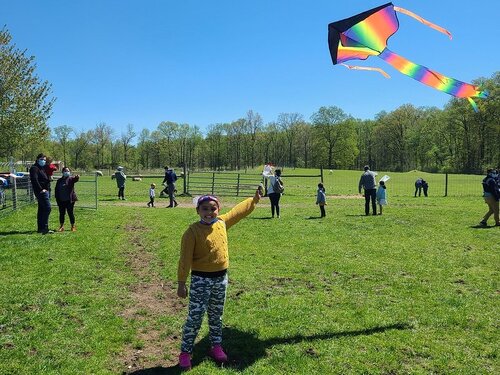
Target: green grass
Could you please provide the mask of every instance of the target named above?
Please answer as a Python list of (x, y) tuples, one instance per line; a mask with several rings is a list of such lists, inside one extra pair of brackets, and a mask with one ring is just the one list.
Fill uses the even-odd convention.
[[(420, 198), (389, 196), (389, 205), (381, 217), (364, 216), (363, 200), (328, 197), (327, 218), (318, 220), (319, 210), (314, 204), (315, 180), (289, 179), (282, 201), (282, 219), (271, 220), (267, 199), (246, 219), (230, 230), (230, 283), (224, 318), (226, 347), (232, 361), (226, 369), (219, 369), (205, 356), (208, 347), (206, 322), (201, 330), (195, 352), (193, 374), (430, 374), (499, 374), (498, 346), (499, 302), (498, 268), (500, 257), (499, 228), (474, 229), (487, 208), (480, 197), (438, 197)], [(114, 200), (114, 185), (100, 180), (102, 200), (98, 210), (77, 210), (78, 232), (42, 236), (31, 232), (35, 227), (35, 207), (30, 207), (3, 219), (0, 230), (0, 374), (113, 374), (162, 366), (165, 374), (174, 373), (181, 328), (187, 313), (185, 303), (173, 298), (180, 239), (186, 227), (197, 219), (189, 197), (179, 198), (182, 209), (146, 209), (148, 181), (128, 184), (130, 207)], [(131, 319), (123, 313), (135, 302), (130, 287), (156, 278), (165, 281), (164, 303), (169, 306), (169, 312), (153, 313), (145, 303)], [(139, 361), (131, 369), (126, 368), (125, 353), (143, 351), (161, 344), (161, 351)], [(139, 252), (146, 253), (151, 259), (139, 277), (130, 266), (130, 257)], [(147, 341), (143, 333), (158, 331), (159, 341)], [(241, 199), (224, 197), (223, 204), (227, 207)], [(335, 192), (335, 184), (325, 181), (329, 195)], [(51, 217), (51, 226), (56, 227), (57, 217), (55, 209)]]

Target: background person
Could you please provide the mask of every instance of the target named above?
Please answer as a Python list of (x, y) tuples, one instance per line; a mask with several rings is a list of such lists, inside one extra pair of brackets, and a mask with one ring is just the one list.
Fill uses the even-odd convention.
[(490, 216), (494, 215), (495, 225), (500, 227), (499, 208), (500, 192), (498, 188), (497, 182), (498, 174), (496, 170), (492, 169), (488, 169), (486, 177), (482, 181), (484, 202), (488, 205), (489, 210), (484, 216), (479, 225), (485, 227), (487, 226), (487, 222)]
[(364, 189), (365, 205), (365, 215), (369, 215), (370, 209), (370, 200), (371, 200), (373, 215), (377, 215), (376, 200), (376, 182), (375, 178), (376, 174), (370, 170), (369, 166), (367, 164), (364, 168), (364, 172), (361, 176), (358, 186), (358, 190), (361, 195), (362, 188)]
[(51, 210), (51, 206), (49, 194), (50, 186), (50, 180), (46, 173), (44, 168), (46, 164), (46, 156), (42, 153), (37, 156), (36, 163), (32, 165), (29, 171), (32, 186), (34, 194), (38, 201), (37, 222), (37, 233), (47, 234), (54, 232), (49, 230), (48, 223)]
[(60, 226), (58, 231), (63, 233), (64, 229), (65, 215), (67, 211), (70, 221), (72, 232), (76, 231), (74, 211), (74, 207), (75, 203), (78, 199), (74, 187), (75, 183), (79, 181), (79, 175), (72, 176), (69, 168), (65, 166), (62, 170), (62, 177), (57, 180), (55, 190), (55, 197), (59, 211), (59, 218)]
[(125, 186), (126, 180), (127, 177), (123, 171), (123, 167), (118, 165), (117, 170), (115, 173), (115, 177), (118, 189), (118, 198), (124, 200), (125, 200), (124, 193)]
[(175, 183), (178, 179), (176, 174), (174, 170), (171, 168), (167, 166), (165, 166), (165, 176), (163, 181), (164, 185), (166, 183), (167, 185), (163, 191), (163, 192), (167, 191), (169, 198), (169, 204), (166, 208), (176, 207), (178, 204), (175, 198), (176, 187)]
[(422, 180), (422, 186), (423, 192), (425, 197), (428, 197), (428, 186), (429, 186), (427, 181), (423, 179)]
[(322, 218), (326, 216), (325, 208), (326, 204), (326, 198), (325, 189), (323, 183), (318, 183), (318, 187), (317, 194), (316, 204), (319, 205), (321, 217)]
[(276, 213), (276, 217), (280, 219), (280, 208), (279, 203), (282, 193), (283, 189), (283, 184), (281, 178), (281, 170), (277, 168), (273, 174), (263, 174), (267, 179), (268, 177), (269, 182), (267, 190), (267, 195), (270, 199), (271, 207), (272, 218), (274, 218)]
[(422, 185), (423, 179), (419, 177), (415, 182), (415, 190), (414, 197), (416, 197), (418, 191), (418, 195), (421, 196), (422, 189)]
[(379, 181), (379, 186), (377, 190), (376, 198), (379, 206), (379, 215), (382, 215), (383, 210), (383, 206), (387, 205), (386, 194), (386, 186), (384, 181)]
[(150, 186), (149, 193), (150, 200), (147, 204), (148, 207), (153, 207), (154, 209), (155, 192), (156, 184), (152, 183)]

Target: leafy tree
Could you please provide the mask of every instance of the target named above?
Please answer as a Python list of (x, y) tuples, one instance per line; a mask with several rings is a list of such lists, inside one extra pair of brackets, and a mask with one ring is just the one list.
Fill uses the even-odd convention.
[(334, 168), (334, 148), (343, 141), (344, 134), (338, 125), (345, 122), (349, 117), (343, 110), (335, 106), (330, 107), (320, 107), (318, 111), (311, 116), (311, 119), (314, 126), (319, 137), (325, 141), (327, 146), (327, 163), (329, 168)]
[(35, 74), (36, 69), (35, 58), (27, 55), (27, 50), (18, 50), (12, 42), (11, 34), (5, 28), (0, 31), (0, 134), (2, 134), (2, 142), (0, 142), (0, 156), (11, 156), (21, 153), (23, 148), (29, 148), (29, 144), (35, 145), (47, 139), (50, 133), (47, 122), (50, 117), (55, 98), (51, 97), (51, 86), (47, 81), (43, 81)]
[(128, 124), (126, 133), (122, 133), (121, 137), (120, 138), (120, 143), (122, 147), (123, 151), (124, 160), (127, 164), (128, 162), (128, 154), (130, 147), (131, 149), (131, 144), (132, 140), (136, 137), (137, 134), (135, 132), (132, 124)]
[(66, 158), (68, 147), (68, 143), (70, 139), (70, 136), (73, 131), (72, 127), (66, 125), (62, 125), (54, 128), (54, 137), (57, 142), (58, 142), (62, 149), (63, 155), (63, 161), (65, 166), (67, 166), (68, 165), (67, 160), (67, 156)]

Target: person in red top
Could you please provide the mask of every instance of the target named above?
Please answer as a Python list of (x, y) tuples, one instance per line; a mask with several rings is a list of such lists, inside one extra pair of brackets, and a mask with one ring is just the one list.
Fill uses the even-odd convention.
[(47, 176), (52, 182), (54, 172), (58, 170), (60, 162), (54, 164), (52, 158), (48, 157), (47, 159), (47, 163), (44, 168), (45, 172)]
[[(44, 169), (45, 173), (49, 179), (49, 181), (53, 181), (53, 173), (59, 169), (59, 163), (61, 162), (55, 163), (53, 163), (53, 159), (49, 157), (46, 158), (47, 163), (45, 164)], [(48, 191), (49, 195), (49, 200), (51, 196), (51, 191), (50, 186)]]

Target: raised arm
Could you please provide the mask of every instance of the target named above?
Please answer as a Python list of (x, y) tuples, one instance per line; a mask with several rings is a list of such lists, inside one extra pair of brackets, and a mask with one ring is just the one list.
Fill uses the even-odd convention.
[(253, 198), (248, 198), (238, 204), (225, 214), (219, 216), (220, 219), (224, 221), (226, 225), (226, 230), (237, 223), (242, 219), (248, 215), (254, 210), (256, 205), (260, 199), (260, 195), (257, 189), (255, 194)]

